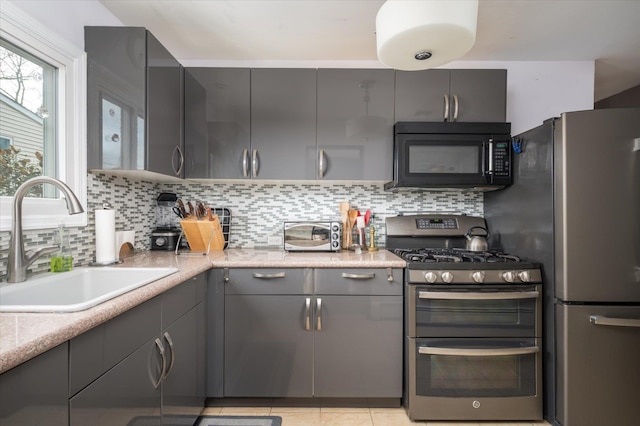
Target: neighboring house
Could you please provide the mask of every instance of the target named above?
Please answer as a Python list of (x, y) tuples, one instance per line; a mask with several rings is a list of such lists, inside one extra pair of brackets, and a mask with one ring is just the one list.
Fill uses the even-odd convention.
[(10, 144), (20, 151), (21, 157), (26, 158), (34, 162), (38, 161), (35, 155), (35, 151), (43, 153), (43, 119), (36, 114), (30, 111), (7, 96), (0, 94), (0, 149), (6, 149)]

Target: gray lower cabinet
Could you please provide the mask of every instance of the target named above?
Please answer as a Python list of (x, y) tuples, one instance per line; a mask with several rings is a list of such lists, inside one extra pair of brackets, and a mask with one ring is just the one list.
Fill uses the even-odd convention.
[(318, 178), (328, 180), (388, 180), (392, 178), (393, 133), (394, 115), (394, 70), (346, 69), (319, 69), (317, 73), (318, 85), (317, 89), (318, 103), (317, 110)]
[(422, 71), (396, 71), (395, 102), (395, 121), (454, 121), (477, 122), (504, 122), (506, 118), (506, 95), (507, 71), (499, 69), (433, 69)]
[(389, 275), (385, 269), (358, 269), (354, 270), (332, 269), (230, 269), (229, 280), (225, 285), (225, 320), (224, 397), (275, 397), (400, 398), (402, 392), (402, 270), (395, 270), (391, 272), (392, 281), (387, 280)]
[(69, 407), (70, 425), (96, 424), (101, 425), (144, 424), (194, 424), (204, 404), (204, 361), (204, 298), (206, 274), (202, 274), (70, 341)]
[(48, 425), (55, 426), (68, 424), (68, 344), (66, 342), (0, 375), (0, 425), (6, 426), (21, 425)]

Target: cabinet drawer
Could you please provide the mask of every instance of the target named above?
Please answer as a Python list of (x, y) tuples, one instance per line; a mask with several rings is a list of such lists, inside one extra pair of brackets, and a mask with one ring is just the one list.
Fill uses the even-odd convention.
[(312, 294), (313, 289), (311, 269), (264, 268), (266, 269), (233, 269), (229, 270), (229, 280), (225, 285), (225, 294), (266, 294), (270, 295), (285, 294)]
[(162, 327), (163, 329), (174, 322), (197, 304), (200, 293), (206, 287), (205, 277), (204, 273), (190, 279), (183, 283), (169, 290), (162, 295)]
[(72, 339), (70, 345), (69, 395), (72, 396), (137, 349), (160, 332), (159, 321), (161, 314), (161, 297), (156, 297), (129, 311), (91, 330)]
[(393, 280), (389, 282), (389, 270), (385, 268), (365, 269), (314, 269), (315, 294), (353, 295), (402, 295), (403, 290), (402, 281), (403, 283), (402, 269), (390, 269)]

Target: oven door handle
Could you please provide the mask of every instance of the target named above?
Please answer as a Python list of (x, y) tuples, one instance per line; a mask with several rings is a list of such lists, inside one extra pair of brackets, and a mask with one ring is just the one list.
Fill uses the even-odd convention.
[(417, 296), (421, 299), (470, 300), (504, 300), (527, 299), (536, 299), (540, 296), (538, 291), (510, 292), (489, 292), (485, 293), (473, 292), (445, 292), (423, 291), (419, 291)]
[(459, 356), (506, 356), (521, 355), (534, 354), (539, 352), (539, 347), (535, 346), (518, 348), (488, 349), (468, 349), (454, 348), (428, 347), (422, 346), (418, 348), (419, 354), (430, 355)]

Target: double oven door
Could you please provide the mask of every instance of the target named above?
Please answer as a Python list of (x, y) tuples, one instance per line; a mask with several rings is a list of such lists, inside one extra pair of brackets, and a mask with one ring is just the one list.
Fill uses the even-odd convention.
[(440, 285), (408, 285), (406, 289), (407, 303), (406, 328), (407, 332), (405, 352), (408, 375), (406, 382), (406, 401), (410, 418), (414, 420), (533, 420), (542, 418), (542, 367), (540, 342), (541, 318), (541, 289), (539, 285)]

